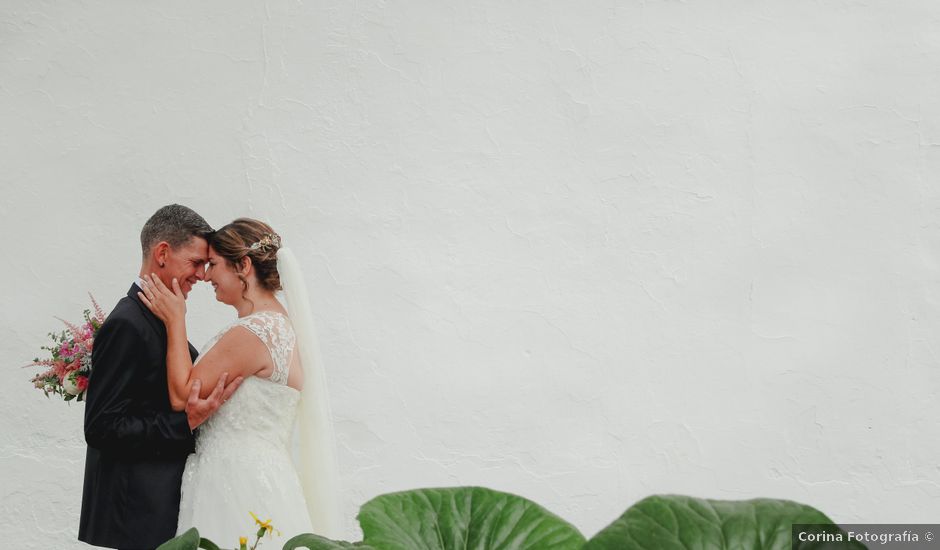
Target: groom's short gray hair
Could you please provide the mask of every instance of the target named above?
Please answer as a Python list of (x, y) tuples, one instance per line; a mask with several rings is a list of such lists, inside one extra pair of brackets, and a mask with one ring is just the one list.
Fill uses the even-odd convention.
[(206, 239), (212, 234), (213, 230), (206, 220), (190, 208), (177, 204), (172, 204), (163, 207), (156, 211), (145, 223), (140, 235), (141, 247), (145, 258), (153, 246), (162, 241), (166, 241), (171, 247), (177, 248), (189, 242), (192, 237), (200, 237)]

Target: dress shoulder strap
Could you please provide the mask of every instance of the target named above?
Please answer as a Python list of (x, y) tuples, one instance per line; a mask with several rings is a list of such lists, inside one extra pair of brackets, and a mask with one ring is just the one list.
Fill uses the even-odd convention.
[(257, 336), (266, 346), (271, 356), (274, 368), (269, 380), (286, 386), (291, 358), (296, 339), (293, 329), (287, 317), (279, 312), (269, 311), (263, 311), (246, 316), (238, 320), (236, 324), (244, 327)]

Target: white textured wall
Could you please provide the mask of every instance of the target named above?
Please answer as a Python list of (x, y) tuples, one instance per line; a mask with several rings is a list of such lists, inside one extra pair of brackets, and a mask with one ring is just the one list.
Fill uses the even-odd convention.
[[(3, 238), (0, 423), (0, 531), (23, 548), (75, 548), (84, 452), (80, 407), (43, 399), (19, 367), (33, 357), (58, 316), (77, 318), (91, 290), (108, 308), (124, 293), (138, 267), (138, 231), (151, 212), (168, 201), (188, 204), (218, 226), (241, 214), (269, 220), (300, 254), (310, 280), (332, 386), (350, 528), (359, 505), (378, 493), (425, 486), (478, 484), (527, 495), (592, 534), (648, 493), (675, 492), (715, 498), (783, 497), (813, 504), (840, 521), (935, 522), (940, 483), (938, 427), (940, 370), (940, 147), (940, 7), (933, 1), (740, 2), (392, 2), (372, 1), (50, 2), (7, 0), (0, 7), (0, 232)], [(199, 345), (232, 315), (199, 286), (191, 298), (193, 341)]]

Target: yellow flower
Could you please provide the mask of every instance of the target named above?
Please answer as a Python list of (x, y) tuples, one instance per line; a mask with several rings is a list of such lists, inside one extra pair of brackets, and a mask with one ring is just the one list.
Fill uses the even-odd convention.
[(275, 528), (271, 525), (271, 518), (264, 521), (261, 521), (253, 512), (249, 512), (252, 517), (256, 523), (259, 527), (259, 536), (266, 531), (269, 536), (272, 532), (276, 532), (280, 536), (280, 531)]
[(245, 537), (240, 537), (239, 540), (239, 549), (242, 550), (246, 550), (247, 548), (247, 538)]

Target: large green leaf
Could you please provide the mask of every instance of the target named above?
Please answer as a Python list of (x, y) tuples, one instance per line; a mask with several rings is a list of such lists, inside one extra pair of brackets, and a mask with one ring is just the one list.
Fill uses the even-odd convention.
[(308, 533), (295, 536), (288, 540), (285, 544), (282, 550), (294, 550), (298, 549), (317, 550), (345, 550), (349, 549), (358, 550), (377, 550), (372, 547), (361, 543), (351, 543), (343, 541), (337, 541), (325, 538), (318, 535)]
[(537, 504), (519, 496), (478, 487), (451, 488), (423, 489), (380, 495), (363, 505), (358, 516), (364, 535), (364, 542), (380, 550), (520, 550), (527, 549), (580, 550), (586, 540), (575, 527)]
[(197, 529), (194, 527), (174, 538), (167, 541), (159, 546), (156, 550), (197, 550), (200, 543), (200, 537)]
[[(708, 500), (678, 495), (649, 496), (632, 506), (619, 518), (596, 535), (584, 546), (585, 550), (791, 550), (791, 524), (834, 524), (823, 513), (809, 506), (786, 500), (758, 499), (743, 501)], [(864, 549), (860, 544), (838, 546), (829, 544), (805, 543), (797, 547), (803, 550), (814, 548), (843, 548)]]

